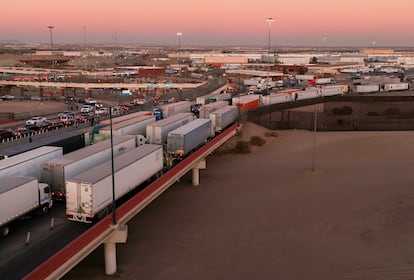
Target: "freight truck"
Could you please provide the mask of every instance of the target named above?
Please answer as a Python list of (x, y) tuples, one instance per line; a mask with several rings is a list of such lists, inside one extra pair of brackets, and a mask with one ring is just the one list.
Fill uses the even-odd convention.
[(177, 114), (159, 121), (154, 122), (147, 125), (146, 130), (146, 134), (147, 140), (149, 144), (167, 144), (167, 137), (169, 132), (194, 120), (195, 118), (194, 113), (179, 113)]
[(379, 84), (369, 84), (367, 85), (357, 85), (357, 90), (356, 88), (357, 93), (370, 93), (379, 92), (380, 88)]
[(47, 146), (43, 146), (38, 148), (21, 153), (14, 156), (9, 157), (0, 161), (0, 178), (11, 176), (29, 176), (36, 177), (39, 181), (41, 177), (40, 164), (49, 160), (59, 157), (63, 155), (63, 151), (62, 147)]
[[(156, 120), (155, 116), (151, 115), (141, 115), (141, 116), (121, 122), (112, 125), (112, 135), (118, 135), (116, 136), (127, 135), (141, 135), (145, 136), (146, 132), (146, 126)], [(106, 126), (99, 129), (99, 134), (109, 137), (111, 132), (111, 126)]]
[(235, 106), (226, 106), (221, 108), (220, 108), (211, 113), (210, 113), (209, 117), (212, 123), (213, 131), (216, 133), (220, 133), (226, 128), (232, 124), (237, 120), (238, 116), (238, 108)]
[(209, 139), (214, 136), (210, 119), (195, 119), (195, 120), (168, 133), (167, 142), (167, 153), (173, 157), (177, 159), (181, 159), (188, 155), (192, 151), (206, 143)]
[(261, 100), (262, 96), (257, 94), (251, 94), (253, 95), (248, 95), (233, 97), (232, 100), (232, 104), (240, 108), (241, 109), (255, 109), (259, 107), (261, 103)]
[(50, 191), (50, 187), (44, 183), (39, 183), (35, 177), (29, 176), (8, 176), (0, 178), (0, 231), (3, 236), (6, 236), (10, 230), (10, 224), (23, 216), (28, 214), (34, 210), (38, 210), (39, 213), (47, 213), (53, 204)]
[(199, 114), (199, 118), (203, 118), (208, 119), (211, 112), (212, 112), (222, 107), (229, 105), (230, 104), (226, 101), (219, 101), (217, 102), (206, 104), (202, 106), (198, 109)]
[[(40, 165), (41, 175), (41, 182), (47, 183), (51, 186), (53, 200), (64, 200), (66, 196), (65, 184), (65, 180), (74, 176), (90, 168), (95, 165), (99, 164), (111, 159), (111, 141), (109, 139), (103, 141), (53, 159), (45, 162)], [(113, 137), (113, 150), (114, 156), (118, 156), (120, 154), (133, 149), (137, 147), (136, 136), (129, 135), (127, 136), (119, 136)]]
[[(67, 195), (66, 204), (66, 216), (69, 220), (88, 223), (92, 222), (95, 218), (99, 219), (104, 217), (110, 211), (113, 199), (112, 172), (112, 162), (109, 160), (69, 179), (66, 182)], [(156, 145), (146, 144), (121, 155), (114, 159), (114, 163), (115, 201), (133, 190), (143, 183), (160, 174), (163, 168), (163, 149), (161, 145)]]
[(263, 96), (262, 100), (262, 104), (265, 106), (282, 103), (288, 102), (292, 101), (292, 95), (287, 93), (279, 93), (275, 94), (272, 94), (264, 96)]
[(394, 91), (407, 90), (409, 89), (409, 85), (408, 83), (404, 83), (400, 82), (402, 83), (392, 83), (384, 84), (384, 91), (388, 92), (389, 91)]
[(172, 116), (172, 115), (184, 112), (190, 112), (191, 110), (191, 108), (192, 102), (188, 101), (180, 101), (178, 102), (166, 104), (161, 107), (162, 113), (162, 118), (166, 118)]

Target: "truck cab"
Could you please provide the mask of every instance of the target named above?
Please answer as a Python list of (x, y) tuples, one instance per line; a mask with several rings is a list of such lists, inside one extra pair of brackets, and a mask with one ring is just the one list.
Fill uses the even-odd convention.
[(39, 199), (40, 209), (42, 213), (47, 213), (50, 207), (51, 208), (53, 206), (53, 202), (51, 192), (50, 186), (48, 184), (44, 183), (39, 183)]

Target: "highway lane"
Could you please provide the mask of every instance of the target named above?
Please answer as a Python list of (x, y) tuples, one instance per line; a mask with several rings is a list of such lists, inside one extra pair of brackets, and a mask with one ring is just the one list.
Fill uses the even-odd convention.
[[(62, 203), (53, 207), (46, 215), (38, 216), (35, 214), (30, 217), (28, 216), (14, 224), (14, 227), (8, 236), (0, 238), (0, 279), (21, 279), (30, 272), (89, 228), (91, 224), (74, 223), (66, 220), (64, 216), (64, 204)], [(30, 242), (26, 244), (27, 232), (30, 232)], [(54, 226), (51, 230), (51, 223), (52, 217), (54, 220)]]

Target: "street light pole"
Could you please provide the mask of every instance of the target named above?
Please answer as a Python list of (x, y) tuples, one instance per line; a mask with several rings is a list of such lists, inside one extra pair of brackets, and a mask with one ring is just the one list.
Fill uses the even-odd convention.
[(53, 33), (52, 31), (54, 27), (55, 26), (47, 26), (48, 29), (49, 27), (50, 35), (51, 48), (52, 58), (52, 68), (54, 68), (54, 64), (53, 51), (53, 37), (52, 33)]
[(312, 158), (312, 171), (316, 170), (315, 169), (315, 157), (316, 141), (317, 123), (317, 117), (318, 109), (315, 109), (314, 112), (314, 126), (313, 141)]
[(268, 65), (267, 70), (267, 75), (266, 86), (267, 94), (269, 94), (269, 80), (270, 62), (270, 48), (271, 30), (271, 23), (274, 22), (274, 19), (271, 17), (268, 18), (267, 17), (265, 21), (268, 22), (269, 27), (268, 34), (268, 46), (267, 61)]
[(113, 142), (112, 123), (112, 106), (109, 107), (110, 128), (110, 132), (111, 152), (111, 161), (112, 181), (112, 224), (115, 225), (117, 224), (116, 215), (116, 207), (115, 190), (115, 186), (114, 167), (114, 161)]
[(180, 57), (181, 41), (182, 34), (181, 32), (177, 32), (178, 42), (178, 59), (179, 71), (179, 75), (181, 75), (181, 70)]

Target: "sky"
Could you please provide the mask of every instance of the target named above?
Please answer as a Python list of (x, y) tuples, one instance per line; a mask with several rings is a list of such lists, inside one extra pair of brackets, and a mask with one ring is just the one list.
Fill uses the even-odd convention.
[[(53, 44), (73, 44), (92, 43), (167, 45), (196, 46), (267, 46), (270, 40), (271, 46), (360, 47), (400, 46), (405, 47), (414, 46), (414, 0), (258, 0), (254, 1), (244, 0), (207, 0), (203, 1), (175, 0), (16, 0), (0, 0), (0, 42), (17, 41), (27, 43), (51, 43), (49, 26), (54, 26), (52, 33)], [(276, 20), (270, 24), (264, 20), (270, 17)], [(176, 36), (179, 31), (183, 36)]]

